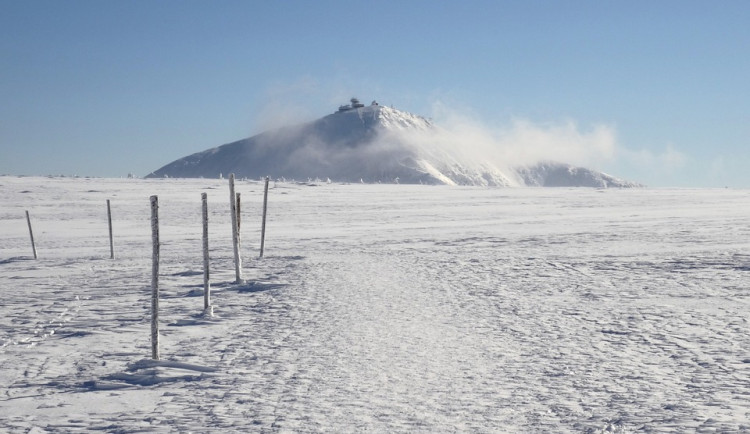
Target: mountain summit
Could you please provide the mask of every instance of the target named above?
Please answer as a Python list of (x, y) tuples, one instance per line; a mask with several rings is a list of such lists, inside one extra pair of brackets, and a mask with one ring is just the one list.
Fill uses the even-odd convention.
[(277, 178), (302, 180), (327, 178), (337, 182), (402, 183), (496, 186), (560, 186), (633, 187), (638, 185), (599, 172), (557, 163), (541, 163), (535, 166), (518, 168), (500, 168), (488, 162), (468, 157), (459, 150), (460, 144), (445, 145), (440, 139), (441, 130), (424, 117), (380, 105), (375, 101), (366, 106), (353, 97), (348, 104), (340, 106), (337, 112), (308, 123), (276, 129), (179, 159), (151, 173), (147, 177), (216, 177), (221, 174), (234, 173), (239, 177), (257, 178), (268, 175)]

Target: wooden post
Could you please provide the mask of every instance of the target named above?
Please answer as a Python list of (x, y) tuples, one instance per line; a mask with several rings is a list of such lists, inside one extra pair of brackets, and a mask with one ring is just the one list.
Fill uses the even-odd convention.
[(236, 197), (236, 204), (237, 226), (237, 237), (238, 251), (242, 252), (241, 251), (241, 194), (237, 191), (235, 195)]
[(203, 232), (203, 256), (204, 278), (204, 311), (208, 309), (211, 305), (210, 298), (209, 263), (209, 254), (208, 231), (208, 214), (207, 193), (202, 193), (202, 210)]
[(158, 283), (159, 275), (159, 234), (158, 211), (158, 199), (155, 195), (150, 197), (151, 209), (151, 217), (152, 239), (153, 250), (152, 261), (152, 288), (151, 311), (152, 315), (151, 330), (151, 337), (152, 359), (159, 360), (159, 336), (158, 321), (159, 299), (159, 287)]
[(33, 253), (34, 259), (38, 259), (37, 255), (37, 251), (36, 251), (34, 238), (28, 210), (25, 211), (26, 214), (27, 222), (29, 230), (31, 242)]
[(261, 238), (260, 253), (259, 257), (262, 258), (264, 254), (265, 227), (266, 227), (267, 203), (269, 183), (269, 179), (268, 175), (265, 179), (265, 187), (264, 192), (263, 211), (262, 219)]
[(108, 219), (109, 235), (110, 247), (111, 259), (115, 259), (114, 247), (113, 240), (113, 234), (112, 219), (110, 201), (111, 200), (107, 199), (107, 209)]
[(241, 239), (241, 193), (237, 192), (236, 191), (235, 197), (236, 195), (236, 205), (237, 221), (238, 235)]
[(236, 198), (234, 188), (234, 183), (235, 177), (234, 173), (230, 173), (229, 178), (230, 200), (230, 209), (232, 229), (232, 233), (234, 256), (236, 279), (236, 283), (242, 283), (241, 260), (239, 248), (239, 240), (237, 216)]

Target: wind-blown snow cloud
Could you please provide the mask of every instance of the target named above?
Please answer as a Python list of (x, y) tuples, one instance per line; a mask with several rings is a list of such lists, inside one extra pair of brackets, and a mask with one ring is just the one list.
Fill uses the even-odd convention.
[(631, 149), (619, 143), (615, 126), (602, 123), (593, 124), (583, 127), (574, 120), (567, 119), (555, 122), (535, 122), (527, 119), (515, 118), (498, 125), (489, 125), (480, 121), (480, 117), (468, 109), (457, 110), (448, 104), (436, 103), (433, 107), (434, 129), (419, 131), (410, 130), (402, 133), (402, 139), (416, 147), (430, 147), (437, 152), (450, 154), (459, 160), (470, 161), (482, 161), (502, 170), (523, 166), (532, 166), (541, 162), (556, 162), (591, 168), (616, 167), (620, 176), (625, 176), (625, 168), (672, 173), (684, 169), (690, 158), (671, 144), (667, 144), (660, 152), (647, 149)]
[(570, 120), (554, 123), (535, 123), (529, 120), (517, 118), (504, 125), (492, 127), (483, 124), (474, 118), (458, 113), (442, 104), (436, 104), (433, 110), (436, 120), (436, 128), (431, 130), (403, 132), (407, 141), (420, 146), (430, 145), (463, 158), (487, 162), (494, 165), (508, 167), (529, 165), (544, 161), (555, 161), (584, 166), (594, 165), (613, 160), (617, 153), (616, 131), (613, 127), (601, 124), (583, 130), (576, 122)]

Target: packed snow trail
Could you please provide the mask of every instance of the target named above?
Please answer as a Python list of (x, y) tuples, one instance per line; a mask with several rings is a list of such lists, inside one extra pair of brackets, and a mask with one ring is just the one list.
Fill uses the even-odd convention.
[[(1, 429), (12, 432), (97, 430), (121, 432), (223, 431), (228, 432), (457, 432), (744, 431), (750, 429), (750, 288), (750, 192), (725, 190), (645, 190), (619, 191), (526, 189), (520, 190), (403, 186), (277, 184), (271, 191), (266, 258), (252, 259), (258, 238), (262, 185), (242, 182), (245, 283), (235, 285), (225, 183), (217, 180), (85, 180), (0, 177), (0, 284), (4, 289), (0, 331)], [(159, 193), (162, 228), (162, 362), (149, 361), (150, 244), (148, 196)], [(214, 317), (202, 315), (200, 192), (209, 191)], [(24, 209), (33, 209), (40, 260), (30, 260)], [(112, 196), (117, 258), (110, 261), (104, 200)]]

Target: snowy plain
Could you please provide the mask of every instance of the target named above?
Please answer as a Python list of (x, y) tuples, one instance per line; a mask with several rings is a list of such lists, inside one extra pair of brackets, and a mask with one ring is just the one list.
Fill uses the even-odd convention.
[[(242, 198), (242, 247), (244, 283), (235, 283), (227, 180), (41, 178), (0, 176), (0, 431), (15, 432), (633, 432), (750, 432), (750, 190), (480, 188), (447, 186), (271, 183), (265, 257), (258, 259), (263, 185), (256, 181), (237, 181)], [(161, 361), (150, 361), (151, 195), (159, 195), (161, 251)], [(214, 317), (203, 315), (200, 193), (208, 192)], [(116, 259), (110, 259), (105, 200), (112, 202)], [(39, 259), (33, 260), (24, 210), (30, 213)]]

